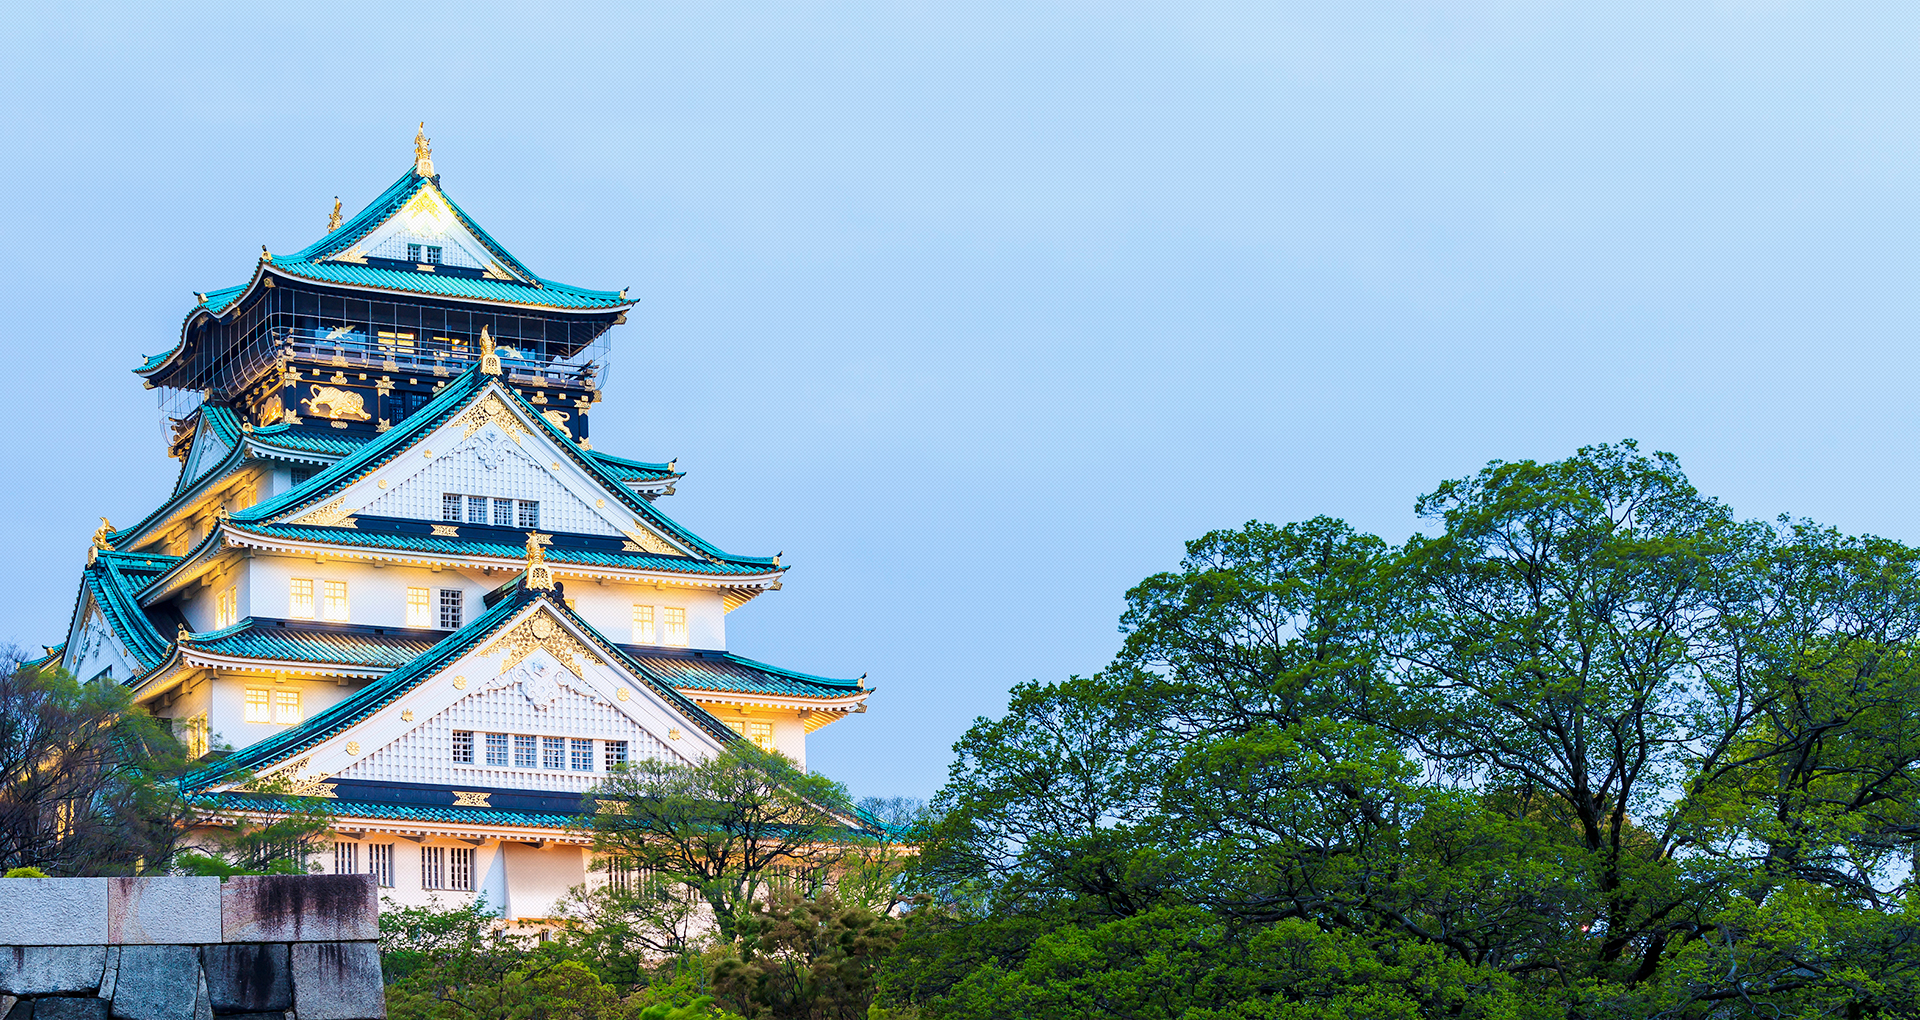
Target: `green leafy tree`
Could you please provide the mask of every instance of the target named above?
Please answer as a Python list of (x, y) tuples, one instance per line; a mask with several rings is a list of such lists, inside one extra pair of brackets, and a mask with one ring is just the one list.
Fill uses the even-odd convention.
[(740, 925), (740, 943), (718, 961), (713, 970), (713, 988), (730, 1007), (749, 1020), (861, 1020), (867, 1016), (874, 997), (878, 967), (898, 943), (903, 927), (897, 919), (857, 906), (845, 905), (829, 890), (810, 900), (791, 894), (777, 895), (771, 903), (754, 903)]

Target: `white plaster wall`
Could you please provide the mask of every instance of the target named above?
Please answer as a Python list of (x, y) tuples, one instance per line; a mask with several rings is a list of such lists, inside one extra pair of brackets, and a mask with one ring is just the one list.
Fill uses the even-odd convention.
[(242, 604), (242, 615), (277, 619), (290, 617), (290, 580), (297, 577), (315, 581), (316, 618), (324, 623), (324, 580), (340, 580), (348, 583), (349, 623), (399, 628), (406, 628), (406, 588), (423, 586), (433, 592), (430, 603), (433, 609), (433, 629), (437, 629), (439, 589), (459, 589), (465, 593), (464, 623), (485, 611), (483, 596), (505, 580), (505, 574), (490, 579), (481, 573), (446, 569), (436, 572), (428, 568), (397, 565), (374, 566), (366, 561), (330, 559), (317, 563), (312, 558), (260, 553), (247, 562), (246, 600)]
[(333, 680), (290, 680), (280, 684), (267, 677), (251, 679), (239, 675), (221, 674), (202, 685), (209, 688), (205, 708), (182, 712), (189, 715), (200, 710), (208, 710), (211, 732), (238, 750), (289, 728), (276, 723), (245, 723), (245, 690), (250, 687), (263, 689), (290, 688), (300, 690), (302, 718), (309, 718), (351, 696), (357, 687), (339, 685)]
[(613, 641), (619, 643), (636, 642), (632, 622), (634, 604), (655, 606), (655, 630), (657, 635), (664, 633), (664, 607), (678, 607), (687, 609), (690, 649), (725, 650), (725, 610), (723, 596), (715, 590), (666, 586), (656, 588), (650, 584), (601, 584), (575, 579), (565, 581), (566, 596), (573, 601), (574, 611)]
[(90, 680), (103, 669), (111, 667), (115, 679), (123, 682), (131, 678), (135, 672), (118, 639), (114, 637), (103, 616), (89, 600), (89, 607), (81, 625), (75, 634), (70, 636), (62, 666), (72, 675), (82, 681)]
[(586, 881), (588, 852), (584, 847), (551, 844), (540, 849), (523, 843), (508, 842), (503, 845), (506, 857), (507, 918), (536, 918), (552, 916), (554, 905), (573, 887)]
[[(357, 861), (360, 874), (368, 872), (369, 844), (389, 844), (393, 846), (394, 885), (380, 888), (380, 896), (404, 907), (423, 906), (436, 899), (442, 907), (458, 907), (472, 902), (483, 893), (491, 906), (501, 907), (506, 895), (504, 861), (501, 842), (493, 842), (477, 847), (463, 840), (429, 838), (422, 843), (388, 834), (370, 833), (357, 840), (335, 835), (336, 840), (358, 845)], [(428, 889), (422, 886), (421, 847), (474, 850), (474, 890)], [(336, 874), (333, 844), (329, 843), (308, 861), (323, 874)]]
[(551, 467), (552, 455), (544, 444), (527, 441), (515, 444), (496, 426), (489, 425), (430, 459), (419, 461), (406, 479), (384, 479), (389, 485), (360, 507), (362, 513), (435, 521), (442, 520), (442, 500), (445, 493), (540, 501), (540, 529), (611, 536), (620, 534), (597, 509), (557, 480)]
[(749, 721), (773, 723), (775, 748), (804, 768), (806, 763), (806, 730), (798, 712), (790, 710), (778, 710), (750, 707), (743, 713), (739, 706), (701, 702), (702, 706), (721, 721), (730, 724)]

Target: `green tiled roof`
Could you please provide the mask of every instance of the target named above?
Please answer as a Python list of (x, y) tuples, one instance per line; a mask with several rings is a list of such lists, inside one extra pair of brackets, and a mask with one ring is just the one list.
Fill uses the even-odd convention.
[(86, 569), (83, 575), (85, 585), (106, 618), (109, 626), (144, 669), (151, 669), (165, 658), (173, 637), (163, 633), (136, 600), (135, 593), (178, 561), (179, 557), (140, 553), (123, 553), (103, 550), (96, 553), (95, 562)]
[(624, 482), (663, 480), (684, 477), (683, 473), (677, 472), (668, 464), (636, 461), (596, 451), (587, 451), (587, 455), (607, 468), (610, 473)]
[(255, 769), (291, 758), (379, 711), (485, 640), (530, 603), (539, 601), (580, 628), (605, 654), (625, 664), (626, 668), (684, 715), (692, 723), (723, 742), (740, 739), (736, 733), (673, 688), (662, 683), (557, 599), (545, 592), (524, 592), (502, 601), (419, 656), (302, 723), (246, 747), (181, 779), (184, 790), (202, 790), (240, 769)]
[(52, 646), (46, 646), (46, 654), (38, 658), (23, 661), (17, 664), (19, 668), (36, 670), (57, 659), (63, 654), (65, 647), (65, 642)]
[(676, 653), (629, 645), (623, 648), (638, 662), (675, 688), (701, 690), (824, 698), (838, 698), (858, 694), (862, 689), (858, 680), (824, 678), (782, 669), (726, 652)]
[[(320, 803), (328, 813), (346, 818), (524, 826), (558, 829), (573, 828), (579, 821), (578, 816), (558, 813), (510, 811), (488, 808), (380, 803), (345, 800), (327, 800)], [(192, 796), (191, 800), (197, 806), (211, 810), (279, 809), (279, 799), (231, 793), (209, 793)]]
[(250, 433), (250, 439), (257, 444), (298, 452), (335, 456), (343, 456), (357, 450), (373, 437), (366, 434), (330, 429), (320, 430), (279, 423), (274, 425), (255, 429)]
[(432, 649), (441, 635), (375, 634), (357, 630), (332, 630), (302, 625), (284, 626), (280, 621), (250, 619), (226, 628), (190, 636), (189, 645), (196, 650), (236, 657), (364, 666), (389, 669), (400, 667)]
[(340, 262), (308, 262), (275, 257), (268, 263), (277, 272), (319, 282), (420, 294), (574, 310), (618, 309), (630, 303), (617, 292), (595, 291), (543, 280), (538, 288), (511, 281), (402, 270)]
[[(352, 547), (441, 554), (494, 557), (519, 560), (526, 556), (525, 538), (455, 537), (410, 534), (366, 528), (323, 527), (297, 524), (245, 525), (235, 523), (233, 530), (253, 535)], [(773, 568), (762, 564), (706, 560), (644, 552), (572, 548), (555, 545), (546, 547), (545, 558), (555, 564), (649, 569), (707, 575), (760, 575)]]

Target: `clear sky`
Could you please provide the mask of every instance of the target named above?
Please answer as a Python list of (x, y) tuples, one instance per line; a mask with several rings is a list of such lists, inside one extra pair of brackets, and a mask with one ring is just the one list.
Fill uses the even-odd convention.
[(128, 524), (155, 506), (174, 476), (154, 400), (128, 369), (174, 342), (193, 292), (242, 282), (261, 248), (290, 251), (319, 237), (336, 194), (351, 214), (407, 168), (416, 121), (426, 120), (446, 190), (539, 274), (588, 287), (630, 287), (643, 303), (619, 330), (595, 446), (639, 459), (678, 458), (689, 476), (662, 508), (725, 549), (787, 556), (787, 584), (729, 617), (733, 650), (795, 669), (873, 679), (872, 710), (813, 734), (810, 762), (863, 795), (930, 795), (944, 778), (953, 741), (1017, 681), (1098, 670), (1115, 651), (1122, 592), (1208, 529), (1330, 513), (1398, 541), (1415, 528), (1415, 496), (1494, 458), (1559, 458), (1583, 444), (1631, 437), (1679, 455), (1695, 482), (1748, 516), (1807, 515), (1846, 529), (1920, 541), (1915, 489), (1916, 6), (1747, 0), (1593, 3), (931, 4), (400, 5), (36, 5), (7, 16), (0, 74), (0, 281), (8, 375), (0, 416), (14, 518), (0, 549), (0, 636), (31, 646), (61, 639), (97, 516)]

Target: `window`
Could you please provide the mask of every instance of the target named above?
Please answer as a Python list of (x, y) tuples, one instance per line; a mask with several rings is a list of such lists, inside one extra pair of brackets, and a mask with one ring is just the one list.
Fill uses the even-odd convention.
[(377, 336), (383, 346), (390, 346), (411, 349), (414, 345), (414, 334), (410, 332), (377, 331)]
[(347, 583), (343, 581), (323, 581), (325, 618), (334, 621), (345, 621), (349, 619), (348, 608)]
[(190, 757), (197, 760), (209, 752), (209, 730), (208, 713), (202, 712), (182, 720), (176, 720), (176, 732), (186, 744)]
[(665, 632), (663, 644), (676, 646), (687, 646), (689, 642), (686, 609), (677, 607), (665, 607), (664, 612)]
[(774, 729), (771, 722), (749, 721), (746, 725), (745, 735), (762, 749), (771, 751), (776, 750), (774, 742)]
[(218, 594), (215, 618), (215, 625), (216, 629), (230, 626), (237, 621), (237, 600), (235, 587), (229, 586)]
[(296, 486), (301, 485), (310, 479), (317, 473), (317, 469), (310, 467), (293, 467), (290, 471), (291, 485)]
[(271, 707), (272, 703), (271, 692), (262, 688), (246, 688), (245, 693), (244, 721), (248, 723), (271, 723)]
[(535, 529), (539, 528), (539, 501), (520, 500), (518, 504), (519, 519), (518, 524), (519, 528)]
[(443, 246), (434, 246), (430, 245), (425, 247), (425, 262), (431, 264), (438, 264), (442, 262), (443, 250)]
[(488, 498), (479, 496), (468, 496), (467, 500), (467, 523), (484, 525), (489, 523), (488, 512)]
[(593, 741), (589, 739), (576, 739), (570, 741), (571, 758), (570, 763), (571, 769), (575, 771), (593, 771)]
[(314, 596), (314, 584), (311, 579), (293, 578), (290, 582), (290, 600), (289, 615), (294, 618), (311, 619), (315, 617)]
[(635, 605), (632, 607), (633, 629), (632, 639), (635, 643), (650, 644), (657, 643), (654, 614), (656, 608), (651, 605)]
[(513, 735), (514, 753), (514, 766), (521, 768), (538, 768), (537, 757), (537, 737), (524, 735)]
[(282, 725), (295, 725), (301, 721), (300, 692), (296, 689), (275, 688), (273, 692), (273, 722)]
[(612, 858), (607, 861), (608, 881), (609, 886), (619, 893), (629, 894), (639, 891), (644, 891), (652, 878), (651, 870), (640, 866), (631, 858)]
[(355, 843), (345, 842), (335, 842), (334, 847), (334, 874), (359, 874), (358, 857), (359, 846)]
[(611, 772), (620, 767), (624, 767), (628, 761), (628, 741), (612, 741), (604, 741), (604, 762), (606, 770)]
[(563, 770), (565, 766), (566, 742), (565, 738), (551, 737), (542, 737), (542, 768), (553, 770)]
[(514, 501), (510, 499), (494, 499), (492, 503), (493, 513), (493, 525), (501, 527), (512, 527), (514, 523)]
[(457, 763), (472, 764), (474, 760), (474, 746), (473, 733), (469, 731), (454, 731), (452, 735), (453, 761)]
[(439, 624), (442, 629), (454, 630), (462, 627), (463, 605), (463, 591), (456, 589), (442, 589), (439, 594)]
[(446, 858), (445, 847), (423, 847), (421, 849), (421, 887), (428, 889), (441, 889), (448, 888), (445, 884), (446, 872)]
[(443, 504), (442, 519), (446, 521), (459, 522), (462, 518), (462, 496), (458, 494), (446, 493), (443, 497)]
[(448, 888), (456, 890), (471, 890), (473, 886), (473, 872), (474, 850), (470, 848), (451, 848), (449, 856), (449, 883)]
[(368, 873), (375, 875), (379, 885), (385, 887), (394, 887), (393, 862), (393, 844), (368, 844)]
[(420, 263), (422, 255), (422, 245), (415, 243), (408, 243), (406, 247), (408, 262)]
[(508, 735), (501, 733), (487, 733), (485, 737), (486, 753), (486, 765), (491, 766), (504, 767), (508, 765), (509, 760), (508, 749)]
[(433, 625), (430, 616), (430, 596), (429, 589), (422, 587), (407, 587), (406, 592), (406, 622), (408, 626), (426, 627)]

